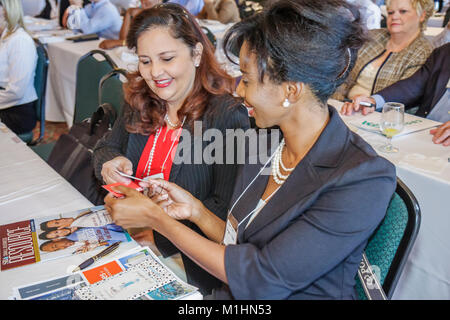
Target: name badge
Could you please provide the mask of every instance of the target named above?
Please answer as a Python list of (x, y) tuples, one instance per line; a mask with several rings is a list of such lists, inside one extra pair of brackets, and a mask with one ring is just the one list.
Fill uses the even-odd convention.
[(155, 175), (148, 176), (142, 179), (146, 181), (150, 179), (164, 179), (164, 175), (163, 173), (159, 173), (157, 174), (153, 174)]
[(238, 222), (235, 218), (230, 212), (228, 215), (227, 219), (225, 232), (224, 237), (222, 243), (225, 245), (235, 245), (237, 242), (237, 232)]

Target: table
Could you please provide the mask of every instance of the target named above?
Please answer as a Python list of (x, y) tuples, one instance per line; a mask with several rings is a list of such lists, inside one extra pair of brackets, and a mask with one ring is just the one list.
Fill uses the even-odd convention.
[[(84, 55), (90, 51), (99, 49), (99, 44), (103, 39), (98, 40), (75, 43), (71, 41), (52, 42), (47, 44), (47, 48), (49, 59), (49, 65), (46, 96), (46, 120), (51, 121), (65, 121), (70, 126), (72, 125), (75, 102), (76, 80), (76, 73), (78, 60)], [(124, 61), (122, 57), (123, 53), (129, 51), (124, 47), (119, 47), (106, 52), (119, 67), (131, 71), (136, 70), (137, 60), (133, 62)]]
[(443, 27), (443, 25), (445, 14), (435, 14), (434, 16), (430, 17), (428, 21), (427, 22), (427, 26), (430, 27)]
[[(448, 160), (450, 156), (450, 147), (445, 147), (432, 143), (429, 129), (393, 139), (393, 144), (401, 150), (398, 154), (379, 154), (395, 164), (398, 176), (411, 190), (417, 199), (421, 208), (422, 218), (419, 233), (393, 296), (395, 300), (410, 299), (450, 299), (450, 234), (448, 230), (450, 223), (450, 210), (446, 202), (450, 194), (450, 164)], [(406, 156), (413, 154), (421, 154), (431, 159), (435, 157), (445, 160), (446, 164), (440, 172), (425, 171), (412, 166), (405, 161)], [(370, 144), (374, 147), (384, 142), (384, 137), (380, 135), (366, 132), (360, 129), (356, 131)], [(359, 113), (352, 116), (342, 116), (345, 123), (363, 116)], [(330, 104), (340, 109), (342, 103), (330, 100)], [(351, 129), (356, 129), (350, 125)]]
[[(47, 84), (46, 101), (46, 120), (59, 122), (64, 121), (70, 126), (72, 125), (75, 102), (76, 74), (77, 62), (82, 56), (92, 50), (99, 49), (99, 44), (103, 39), (92, 41), (74, 43), (71, 41), (60, 39), (54, 43), (49, 37), (44, 37), (47, 42), (47, 47), (49, 58), (49, 68)], [(231, 76), (236, 77), (240, 76), (239, 66), (233, 64), (228, 61), (223, 53), (222, 44), (222, 39), (225, 32), (232, 24), (222, 24), (218, 21), (204, 20), (199, 20), (199, 24), (207, 27), (216, 36), (217, 42), (216, 56), (219, 62), (223, 67)], [(133, 52), (125, 47), (120, 47), (105, 51), (119, 67), (129, 71), (136, 71), (138, 60)], [(53, 30), (47, 33), (53, 35), (54, 39), (55, 31)], [(39, 35), (44, 36), (45, 32), (40, 31)]]
[(432, 42), (434, 38), (440, 34), (440, 33), (444, 31), (444, 28), (440, 27), (427, 27), (425, 31), (424, 30), (424, 35), (428, 40)]
[[(2, 181), (0, 188), (0, 225), (13, 222), (63, 213), (90, 207), (93, 205), (14, 134), (4, 124), (0, 123), (0, 174)], [(0, 272), (0, 299), (8, 299), (12, 292), (12, 288), (51, 278), (65, 275), (71, 271), (70, 266), (76, 266), (91, 256), (90, 252), (83, 254), (29, 265)], [(183, 264), (179, 254), (174, 256), (166, 258), (159, 257), (177, 276), (186, 281)], [(136, 246), (134, 242), (122, 243), (111, 259), (131, 249)], [(95, 266), (105, 262), (105, 260), (92, 265)]]

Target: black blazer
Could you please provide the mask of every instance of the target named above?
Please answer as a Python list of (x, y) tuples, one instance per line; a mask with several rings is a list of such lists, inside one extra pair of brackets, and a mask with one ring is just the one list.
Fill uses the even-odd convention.
[[(356, 297), (354, 287), (357, 270), (367, 241), (383, 218), (396, 185), (395, 166), (378, 155), (362, 138), (349, 130), (333, 107), (329, 107), (330, 121), (313, 147), (297, 166), (285, 182), (245, 230), (246, 221), (238, 227), (238, 245), (227, 245), (225, 252), (225, 267), (229, 285), (215, 291), (214, 299), (351, 299)], [(259, 177), (237, 203), (232, 213), (239, 222), (254, 209), (265, 190), (270, 175), (265, 174)], [(235, 188), (230, 205), (234, 203), (258, 172), (262, 166), (245, 164), (239, 170)]]
[(416, 116), (426, 117), (441, 98), (446, 90), (446, 86), (450, 77), (450, 42), (444, 45), (435, 49), (430, 55), (423, 66), (410, 77), (397, 82), (376, 93), (380, 95), (387, 101), (400, 102), (404, 104), (406, 109), (419, 106)]
[[(191, 148), (190, 163), (181, 163), (179, 151), (184, 139), (181, 134), (175, 158), (171, 170), (169, 180), (190, 192), (193, 196), (202, 201), (204, 205), (222, 219), (226, 220), (226, 210), (231, 197), (238, 166), (234, 162), (229, 165), (224, 160), (222, 164), (210, 164), (200, 161), (204, 150), (211, 142), (197, 140), (192, 138), (190, 142)], [(116, 122), (111, 132), (98, 142), (94, 150), (94, 167), (97, 178), (102, 181), (101, 172), (102, 164), (120, 155), (125, 155), (133, 164), (133, 169), (135, 173), (143, 150), (149, 137), (138, 134), (130, 134), (126, 131), (124, 118), (120, 117)], [(249, 127), (249, 120), (247, 111), (238, 100), (228, 95), (212, 97), (207, 111), (202, 120), (204, 134), (207, 129), (219, 129), (223, 137), (225, 137), (226, 129), (235, 129), (240, 128), (246, 131)], [(184, 266), (186, 271), (188, 282), (202, 289), (203, 294), (209, 293), (211, 289), (220, 285), (220, 281), (213, 277), (188, 258), (182, 253)], [(179, 251), (166, 238), (154, 231), (156, 245), (165, 258)], [(200, 229), (193, 224), (186, 221), (184, 223), (201, 234)], [(224, 144), (223, 155), (226, 156), (225, 139)]]

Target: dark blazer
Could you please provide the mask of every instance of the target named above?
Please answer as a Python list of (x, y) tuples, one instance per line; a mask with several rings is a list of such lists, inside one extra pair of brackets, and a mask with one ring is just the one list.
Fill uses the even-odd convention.
[(433, 50), (423, 66), (410, 77), (397, 82), (376, 93), (380, 95), (387, 101), (400, 102), (404, 104), (406, 109), (419, 106), (416, 116), (426, 117), (427, 115), (442, 97), (446, 90), (446, 86), (450, 77), (450, 42), (444, 45)]
[[(203, 140), (199, 146), (198, 140), (192, 138), (190, 142), (191, 148), (190, 163), (181, 163), (179, 152), (184, 139), (181, 134), (175, 158), (171, 170), (169, 180), (190, 192), (193, 196), (202, 201), (204, 205), (222, 219), (226, 220), (226, 210), (231, 197), (238, 166), (234, 162), (229, 165), (224, 160), (222, 164), (210, 164), (200, 161), (204, 150), (212, 142)], [(125, 129), (125, 119), (121, 116), (116, 122), (111, 133), (107, 135), (98, 142), (94, 150), (94, 167), (97, 178), (102, 181), (101, 172), (102, 164), (120, 155), (125, 155), (133, 164), (133, 169), (135, 173), (143, 150), (149, 137), (138, 134), (129, 134)], [(225, 137), (226, 129), (232, 129), (241, 128), (245, 130), (249, 128), (249, 120), (247, 111), (239, 101), (230, 96), (226, 95), (211, 98), (207, 113), (202, 117), (203, 133), (208, 129), (213, 128), (220, 130)], [(203, 294), (208, 293), (212, 288), (220, 285), (219, 281), (182, 254), (184, 266), (186, 271), (188, 282), (202, 289)], [(156, 246), (165, 257), (178, 252), (177, 248), (170, 243), (167, 239), (154, 231)], [(200, 233), (200, 229), (193, 224), (185, 221), (188, 226)], [(224, 137), (224, 145), (223, 156), (226, 154)]]
[[(214, 299), (355, 299), (355, 278), (358, 266), (368, 239), (383, 218), (396, 185), (395, 167), (387, 160), (378, 156), (372, 148), (357, 135), (349, 130), (333, 107), (329, 107), (330, 121), (313, 147), (297, 166), (286, 181), (245, 230), (246, 221), (238, 227), (238, 245), (227, 245), (225, 252), (225, 267), (229, 285), (215, 291)], [(264, 192), (269, 178), (267, 174), (261, 175), (237, 203), (232, 213), (239, 222), (254, 208)], [(261, 164), (252, 165), (246, 164), (239, 169), (231, 206), (261, 169)]]

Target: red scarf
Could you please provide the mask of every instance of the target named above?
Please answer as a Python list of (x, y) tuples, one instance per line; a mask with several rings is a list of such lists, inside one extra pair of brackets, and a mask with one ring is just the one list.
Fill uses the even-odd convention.
[(156, 132), (160, 131), (156, 144), (152, 161), (151, 164), (150, 171), (148, 174), (148, 164), (150, 153), (153, 147), (156, 133), (149, 136), (145, 147), (141, 155), (136, 172), (136, 177), (142, 179), (146, 177), (161, 173), (164, 175), (164, 180), (169, 181), (170, 173), (179, 140), (179, 138), (182, 128), (171, 130), (165, 125)]

